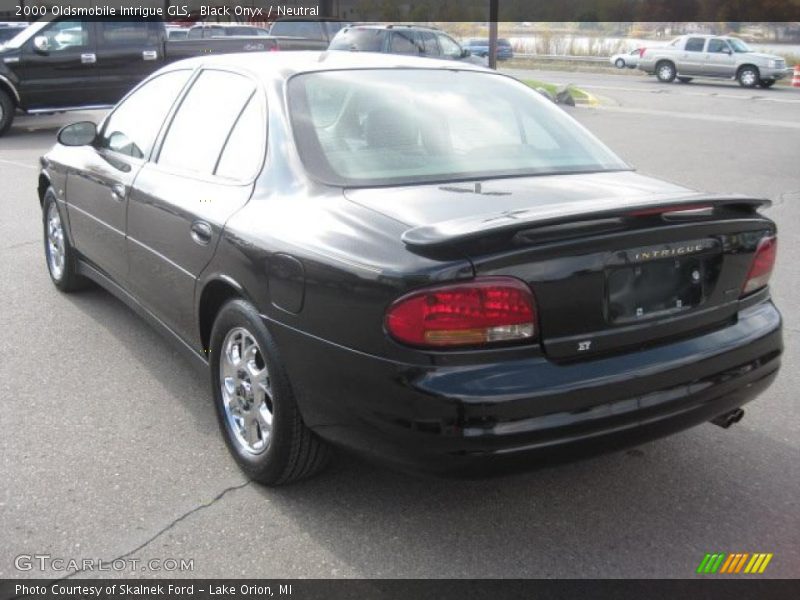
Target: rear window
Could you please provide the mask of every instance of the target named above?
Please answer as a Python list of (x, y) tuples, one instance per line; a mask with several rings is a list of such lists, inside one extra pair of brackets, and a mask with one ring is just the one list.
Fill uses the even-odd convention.
[(377, 29), (351, 29), (340, 32), (334, 39), (329, 48), (331, 50), (352, 50), (368, 52), (378, 52), (382, 51), (385, 31)]
[(350, 186), (383, 185), (431, 181), (452, 181), (457, 179), (627, 169), (627, 165), (560, 109), (526, 86), (510, 78), (490, 73), (450, 70), (419, 69), (375, 70), (333, 71), (298, 75), (291, 79), (289, 85), (289, 103), (296, 142), (306, 169), (317, 179), (333, 185)]

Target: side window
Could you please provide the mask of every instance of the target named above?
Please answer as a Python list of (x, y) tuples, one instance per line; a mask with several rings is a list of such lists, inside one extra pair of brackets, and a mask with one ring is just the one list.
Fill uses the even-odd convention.
[(207, 175), (213, 174), (223, 147), (233, 126), (255, 89), (255, 85), (247, 77), (223, 71), (205, 70), (196, 80), (180, 105), (166, 135), (158, 160), (159, 165)]
[(201, 39), (203, 36), (203, 29), (205, 29), (201, 26), (199, 27), (192, 27), (189, 31), (187, 37), (189, 39)]
[(157, 37), (154, 33), (155, 29), (151, 27), (149, 22), (98, 21), (99, 33), (98, 44), (102, 46), (117, 46), (134, 45), (138, 46), (157, 43)]
[(709, 42), (707, 51), (710, 53), (724, 53), (730, 51), (729, 47), (726, 41), (719, 39), (710, 39)]
[(215, 174), (225, 178), (243, 181), (248, 180), (255, 176), (261, 164), (267, 131), (262, 102), (257, 94), (252, 96), (233, 128), (224, 147), (216, 169)]
[(172, 105), (189, 78), (191, 70), (180, 70), (166, 73), (152, 79), (136, 90), (119, 105), (106, 121), (100, 138), (99, 147), (140, 159), (148, 156), (158, 133)]
[(685, 49), (686, 51), (695, 52), (702, 52), (705, 44), (705, 38), (689, 38), (686, 42)]
[(407, 54), (419, 54), (419, 49), (414, 39), (414, 33), (411, 31), (393, 31), (391, 39), (390, 53)]
[(89, 47), (89, 23), (81, 21), (59, 21), (50, 25), (41, 31), (36, 37), (43, 36), (47, 38), (47, 51), (52, 53), (85, 48)]
[(443, 34), (439, 34), (438, 37), (442, 51), (442, 55), (453, 58), (459, 58), (461, 55), (461, 48), (454, 40)]
[(432, 32), (420, 31), (418, 34), (419, 43), (425, 55), (435, 57), (440, 55), (439, 47), (436, 41), (436, 37)]

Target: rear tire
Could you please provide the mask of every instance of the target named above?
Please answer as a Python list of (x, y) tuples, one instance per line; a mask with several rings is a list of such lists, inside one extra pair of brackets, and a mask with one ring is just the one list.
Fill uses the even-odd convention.
[(677, 77), (678, 81), (681, 83), (682, 83), (686, 84), (691, 82), (693, 78), (689, 77)]
[(227, 446), (241, 469), (252, 479), (266, 485), (281, 485), (311, 476), (324, 468), (330, 457), (330, 447), (305, 426), (298, 409), (288, 377), (282, 365), (274, 340), (254, 307), (243, 299), (228, 301), (221, 309), (214, 323), (211, 336), (209, 365), (218, 422)]
[(752, 88), (759, 84), (760, 78), (758, 69), (753, 66), (745, 66), (740, 69), (737, 75), (737, 80), (742, 87), (748, 88)]
[(3, 135), (10, 127), (14, 119), (16, 107), (13, 101), (9, 95), (5, 90), (0, 89), (0, 135)]
[(661, 61), (656, 66), (655, 72), (659, 81), (663, 83), (672, 83), (675, 79), (677, 74), (674, 63), (667, 61)]
[(760, 79), (759, 82), (759, 86), (765, 89), (767, 89), (773, 86), (776, 82), (776, 80), (772, 79)]
[(62, 292), (68, 293), (85, 288), (89, 281), (77, 273), (77, 256), (68, 239), (55, 193), (51, 187), (45, 193), (43, 204), (44, 250), (49, 274), (54, 285)]

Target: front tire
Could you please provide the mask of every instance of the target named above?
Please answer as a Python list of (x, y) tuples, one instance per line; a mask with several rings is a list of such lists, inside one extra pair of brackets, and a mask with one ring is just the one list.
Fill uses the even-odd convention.
[(758, 69), (753, 66), (745, 66), (738, 71), (737, 80), (741, 86), (747, 88), (752, 88), (758, 85), (760, 78)]
[(615, 66), (619, 69), (621, 69), (625, 67), (625, 62), (622, 58), (618, 58), (615, 62)]
[(65, 231), (61, 214), (55, 194), (52, 188), (48, 188), (45, 194), (43, 202), (44, 250), (49, 274), (54, 285), (61, 291), (67, 293), (79, 290), (86, 286), (87, 280), (77, 273), (77, 256), (69, 241)]
[(656, 65), (656, 75), (659, 81), (663, 83), (670, 83), (675, 80), (677, 74), (674, 63), (667, 61), (662, 61)]
[(274, 341), (255, 308), (245, 301), (238, 299), (227, 302), (219, 312), (212, 329), (209, 366), (218, 421), (227, 446), (241, 469), (252, 479), (266, 485), (280, 485), (308, 477), (318, 472), (327, 464), (330, 454), (329, 446), (305, 426), (299, 412), (288, 377), (283, 367)]
[(4, 90), (0, 88), (0, 135), (3, 135), (10, 127), (14, 119), (15, 113), (15, 105), (8, 93)]
[(776, 80), (772, 79), (760, 79), (759, 84), (759, 86), (765, 89), (767, 89), (773, 86), (776, 82)]

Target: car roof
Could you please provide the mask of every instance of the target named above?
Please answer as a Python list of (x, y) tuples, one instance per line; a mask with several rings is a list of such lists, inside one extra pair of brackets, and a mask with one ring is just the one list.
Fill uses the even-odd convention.
[(345, 27), (347, 29), (376, 29), (399, 30), (415, 30), (415, 29), (438, 32), (442, 32), (438, 27), (413, 24), (391, 23), (353, 23)]
[(166, 70), (206, 67), (228, 68), (232, 70), (245, 70), (263, 81), (285, 80), (297, 74), (325, 71), (371, 69), (432, 69), (492, 72), (484, 67), (467, 63), (455, 63), (451, 61), (392, 54), (357, 52), (346, 50), (325, 51), (258, 52), (201, 56), (172, 63)]

